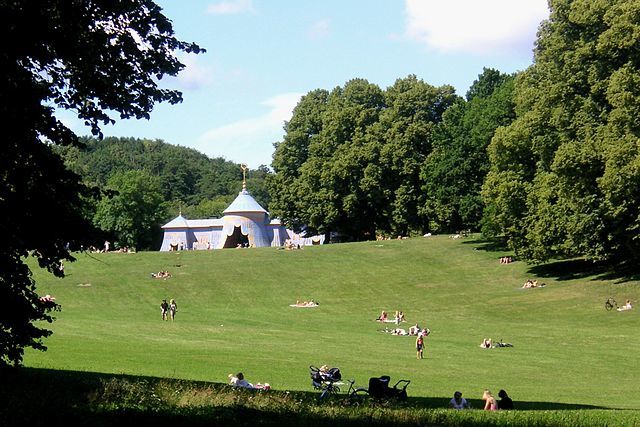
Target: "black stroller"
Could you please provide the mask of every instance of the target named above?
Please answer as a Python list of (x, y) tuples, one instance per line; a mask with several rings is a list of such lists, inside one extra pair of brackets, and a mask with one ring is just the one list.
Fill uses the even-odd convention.
[(321, 390), (320, 399), (323, 399), (329, 395), (339, 393), (340, 389), (337, 384), (342, 378), (340, 370), (336, 367), (326, 370), (322, 370), (312, 365), (309, 367), (313, 387), (317, 390)]
[(374, 377), (370, 378), (369, 383), (368, 394), (372, 397), (382, 399), (396, 399), (402, 401), (407, 400), (407, 394), (406, 389), (410, 382), (410, 380), (402, 379), (396, 382), (396, 383), (393, 387), (389, 387), (390, 377), (385, 375), (380, 377)]

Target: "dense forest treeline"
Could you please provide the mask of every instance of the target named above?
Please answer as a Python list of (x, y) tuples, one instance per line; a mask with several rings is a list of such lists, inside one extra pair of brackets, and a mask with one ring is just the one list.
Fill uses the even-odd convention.
[[(239, 164), (220, 158), (210, 158), (194, 149), (169, 144), (160, 140), (107, 137), (101, 140), (91, 137), (82, 137), (80, 146), (69, 146), (55, 147), (69, 169), (81, 176), (85, 185), (102, 190), (102, 195), (87, 200), (87, 215), (92, 222), (122, 245), (149, 248), (157, 246), (160, 235), (159, 226), (181, 213), (188, 218), (202, 218), (219, 217), (241, 190), (243, 175)], [(247, 185), (253, 197), (268, 210), (269, 197), (265, 187), (265, 178), (268, 173), (268, 167), (262, 166), (255, 170), (249, 169), (247, 173)]]
[(479, 229), (483, 207), (480, 190), (490, 164), (486, 150), (496, 129), (511, 122), (515, 116), (512, 98), (514, 77), (486, 68), (469, 90), (465, 99), (458, 96), (451, 86), (434, 87), (412, 75), (398, 80), (385, 90), (363, 79), (355, 79), (331, 91), (315, 90), (302, 97), (285, 129), (286, 133), (283, 141), (277, 143), (272, 165), (275, 173), (267, 178), (273, 212), (295, 227), (306, 227), (313, 233), (338, 232), (345, 238), (355, 240), (373, 238), (377, 235), (395, 236), (429, 232), (449, 232), (465, 229)]

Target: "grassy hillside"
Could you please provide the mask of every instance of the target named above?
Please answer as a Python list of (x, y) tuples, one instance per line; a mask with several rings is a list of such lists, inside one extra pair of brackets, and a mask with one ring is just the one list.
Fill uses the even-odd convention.
[[(506, 389), (521, 408), (569, 408), (575, 405), (608, 408), (640, 409), (637, 362), (640, 339), (638, 311), (606, 312), (602, 302), (612, 294), (620, 302), (628, 298), (636, 303), (640, 289), (636, 281), (594, 274), (578, 261), (532, 267), (520, 262), (502, 266), (497, 259), (504, 253), (485, 250), (485, 243), (477, 240), (454, 240), (444, 237), (310, 247), (299, 251), (283, 251), (270, 248), (200, 252), (78, 255), (78, 262), (66, 265), (67, 278), (59, 280), (39, 271), (34, 272), (41, 294), (52, 293), (63, 307), (53, 325), (54, 335), (47, 340), (48, 352), (27, 352), (24, 365), (33, 367), (224, 382), (229, 373), (243, 371), (251, 382), (269, 382), (274, 389), (311, 390), (307, 365), (338, 365), (345, 376), (364, 386), (370, 376), (391, 375), (392, 380), (410, 378), (409, 395), (426, 398), (434, 407), (444, 406), (455, 390), (461, 390), (467, 398), (480, 398), (483, 388)], [(383, 310), (403, 310), (407, 316), (406, 329), (415, 321), (430, 328), (425, 360), (415, 360), (414, 339), (382, 333), (375, 317)], [(162, 298), (176, 298), (178, 311), (175, 323), (161, 321), (159, 307)], [(513, 348), (483, 350), (477, 346), (485, 336), (514, 344)], [(311, 309), (290, 308), (288, 304), (314, 298), (321, 306)], [(535, 278), (548, 285), (541, 289), (520, 289), (526, 278)], [(151, 279), (150, 272), (166, 269), (174, 275), (168, 280)]]

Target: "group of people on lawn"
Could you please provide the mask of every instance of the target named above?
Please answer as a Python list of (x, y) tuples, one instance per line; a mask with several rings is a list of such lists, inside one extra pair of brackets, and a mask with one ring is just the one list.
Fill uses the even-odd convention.
[(383, 310), (378, 318), (376, 318), (376, 321), (390, 323), (394, 323), (399, 324), (406, 321), (403, 311), (398, 311), (396, 310), (393, 318), (392, 319), (390, 318), (385, 310)]
[[(514, 409), (514, 405), (512, 399), (510, 398), (505, 390), (500, 390), (498, 394), (501, 400), (496, 400), (489, 389), (485, 389), (481, 399), (485, 401), (484, 410), (494, 411), (497, 410), (509, 410)], [(453, 397), (450, 401), (449, 406), (454, 409), (459, 410), (466, 409), (470, 409), (471, 407), (467, 400), (462, 397), (462, 393), (460, 391), (456, 391)]]

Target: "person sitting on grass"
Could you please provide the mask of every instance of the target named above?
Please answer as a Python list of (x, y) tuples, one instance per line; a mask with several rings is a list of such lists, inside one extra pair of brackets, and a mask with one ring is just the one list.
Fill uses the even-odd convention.
[(418, 324), (417, 322), (415, 325), (410, 327), (409, 330), (409, 335), (416, 336), (420, 333), (421, 329)]
[(617, 311), (623, 311), (630, 310), (633, 308), (631, 303), (629, 299), (627, 299), (624, 305), (620, 307), (617, 308)]
[(229, 384), (234, 387), (247, 388), (252, 389), (254, 388), (253, 384), (249, 383), (244, 377), (243, 373), (241, 372), (240, 372), (235, 375), (231, 374), (230, 373), (228, 377), (229, 379)]
[(385, 322), (387, 319), (387, 315), (386, 311), (383, 310), (380, 315), (376, 320), (381, 322)]
[(482, 399), (486, 401), (485, 402), (484, 410), (494, 411), (498, 409), (497, 403), (495, 398), (492, 395), (491, 391), (486, 389), (483, 393)]
[(485, 349), (493, 347), (492, 346), (492, 339), (490, 338), (485, 338), (481, 344), (480, 345), (481, 348), (485, 348)]
[(470, 409), (471, 408), (469, 404), (466, 399), (462, 397), (462, 393), (460, 391), (456, 391), (454, 394), (453, 398), (450, 400), (449, 405), (452, 408), (458, 410), (466, 409)]
[(512, 399), (507, 395), (506, 391), (501, 389), (498, 394), (501, 400), (499, 401), (498, 402), (498, 409), (505, 410), (509, 410), (514, 409), (514, 407)]
[(258, 383), (254, 385), (250, 383), (244, 379), (244, 375), (241, 372), (235, 375), (231, 374), (228, 375), (229, 381), (229, 385), (235, 387), (251, 389), (262, 390), (271, 390), (269, 383)]

